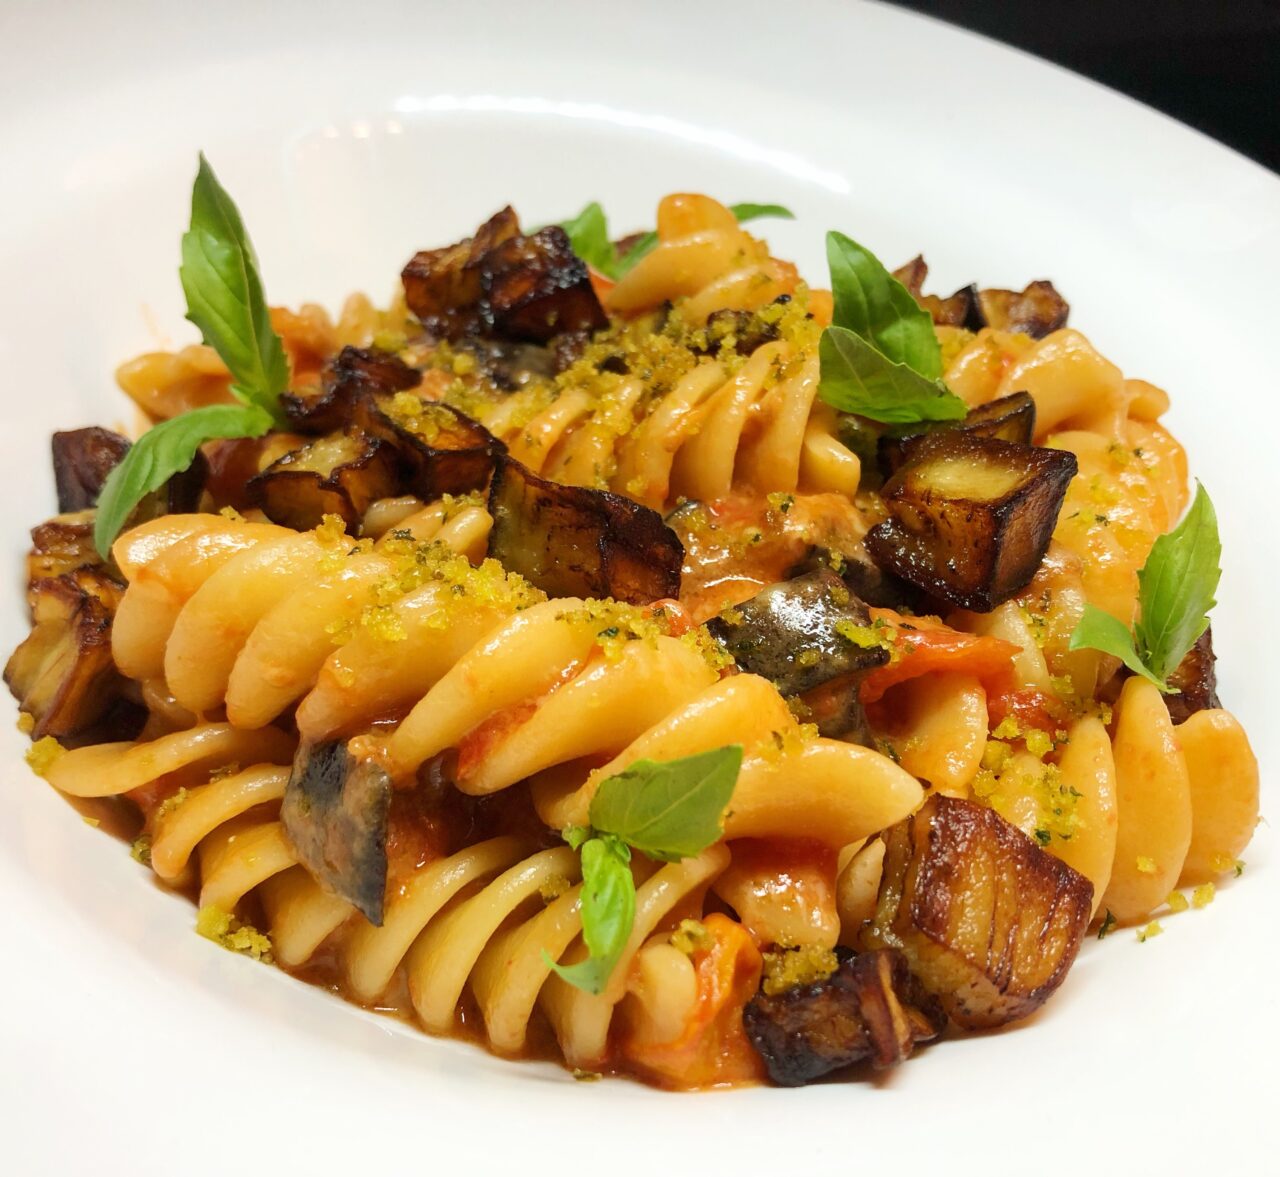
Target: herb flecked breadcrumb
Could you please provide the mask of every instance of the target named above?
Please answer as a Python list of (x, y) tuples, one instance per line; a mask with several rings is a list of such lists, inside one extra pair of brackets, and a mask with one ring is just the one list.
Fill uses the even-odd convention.
[(837, 970), (839, 962), (833, 950), (814, 946), (763, 953), (764, 969), (761, 989), (768, 995), (774, 996), (793, 988), (826, 980)]
[(271, 942), (268, 936), (250, 925), (242, 923), (231, 914), (216, 906), (208, 905), (199, 909), (196, 924), (197, 933), (231, 951), (247, 955), (253, 959), (272, 964)]
[(33, 743), (25, 752), (25, 761), (38, 776), (45, 777), (53, 763), (63, 755), (65, 750), (53, 736), (45, 736)]

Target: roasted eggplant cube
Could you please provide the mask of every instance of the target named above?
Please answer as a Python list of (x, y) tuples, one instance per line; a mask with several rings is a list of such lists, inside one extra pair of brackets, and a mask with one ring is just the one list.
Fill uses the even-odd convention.
[(55, 432), (50, 439), (59, 513), (69, 513), (94, 507), (107, 477), (130, 449), (130, 441), (119, 434), (96, 426), (74, 430)]
[(1067, 487), (1077, 470), (1076, 458), (1066, 451), (1010, 443), (950, 429), (922, 439), (913, 446), (908, 462), (881, 489), (889, 518), (870, 530), (864, 540), (868, 551), (878, 564), (938, 599), (979, 612), (989, 612), (1028, 585), (1041, 562), (1055, 526)]
[(886, 852), (876, 914), (866, 934), (870, 946), (899, 948), (905, 955), (911, 970), (957, 1024), (967, 1028), (995, 1027), (1030, 1015), (1061, 984), (1075, 958), (1090, 918), (1093, 888), (1089, 880), (1046, 850), (990, 808), (965, 800), (936, 794), (916, 813), (884, 833)]
[(282, 396), (281, 402), (291, 429), (304, 434), (327, 434), (351, 424), (357, 400), (366, 393), (392, 394), (417, 387), (421, 382), (421, 374), (393, 354), (372, 349), (363, 349), (347, 346), (325, 367), (319, 391), (312, 395), (293, 393)]
[(1056, 290), (1050, 281), (1040, 280), (1031, 283), (1020, 292), (1000, 289), (986, 289), (978, 291), (977, 302), (982, 325), (1005, 331), (1025, 333), (1035, 339), (1039, 339), (1065, 326), (1069, 315), (1069, 305)]
[(520, 234), (519, 222), (509, 205), (497, 213), (477, 231), (476, 235), (446, 248), (419, 252), (406, 264), (401, 275), (408, 307), (430, 332), (439, 338), (454, 340), (478, 331), (483, 324), (481, 304), (484, 293), (482, 281), (482, 261), (491, 250)]
[(544, 343), (560, 332), (603, 329), (608, 320), (592, 286), (586, 264), (573, 253), (565, 230), (552, 225), (530, 236), (512, 238), (487, 254), (482, 265), (482, 281), (489, 320), (495, 333), (504, 338)]
[(878, 462), (884, 477), (889, 477), (898, 470), (907, 459), (914, 444), (924, 436), (950, 429), (1019, 444), (1030, 445), (1034, 436), (1035, 418), (1035, 402), (1027, 392), (1017, 392), (971, 409), (960, 422), (892, 427), (881, 434), (878, 446)]
[(376, 763), (354, 756), (343, 741), (299, 746), (281, 807), (281, 821), (301, 863), (324, 888), (355, 906), (375, 927), (382, 924), (388, 866), (387, 851), (388, 818), (392, 789), (389, 775)]
[(249, 488), (254, 500), (272, 521), (301, 531), (316, 527), (327, 513), (340, 516), (349, 528), (357, 527), (367, 507), (375, 500), (399, 493), (398, 459), (392, 447), (353, 428), (314, 441), (283, 456), (250, 481)]
[(538, 477), (515, 460), (500, 456), (489, 494), (489, 509), (494, 521), (489, 540), (489, 554), (551, 596), (609, 597), (636, 605), (679, 595), (684, 546), (656, 511), (610, 492), (563, 485)]
[(1216, 690), (1216, 657), (1213, 650), (1211, 626), (1200, 637), (1169, 676), (1169, 684), (1177, 689), (1177, 693), (1164, 696), (1171, 720), (1176, 724), (1182, 723), (1197, 711), (1221, 707)]
[(869, 635), (870, 618), (866, 607), (833, 571), (823, 568), (771, 586), (706, 623), (711, 633), (724, 645), (742, 670), (770, 679), (784, 695), (799, 695), (837, 679), (849, 678), (883, 664), (889, 660), (888, 648), (870, 641), (860, 644), (856, 639), (865, 631)]
[(96, 723), (120, 698), (124, 683), (115, 668), (111, 651), (111, 625), (123, 588), (100, 569), (83, 568), (34, 583), (29, 590), (33, 613), (33, 629), (11, 656), (4, 670), (4, 679), (22, 709), (34, 718), (33, 740), (52, 735), (61, 740), (76, 736)]
[(761, 992), (744, 1008), (743, 1020), (748, 1039), (764, 1061), (771, 1081), (782, 1086), (802, 1086), (830, 1072), (864, 1062), (880, 1071), (906, 1060), (917, 1043), (936, 1038), (947, 1022), (938, 1002), (911, 976), (903, 954), (887, 948), (854, 955), (839, 948), (840, 964), (828, 979), (772, 995)]
[(976, 331), (983, 325), (978, 307), (978, 290), (973, 284), (963, 287), (947, 298), (923, 293), (923, 285), (928, 275), (928, 267), (922, 256), (918, 255), (905, 265), (894, 271), (893, 276), (906, 287), (921, 307), (929, 312), (935, 325), (961, 327)]
[(28, 591), (34, 590), (38, 582), (57, 577), (80, 568), (100, 566), (102, 562), (94, 546), (93, 535), (95, 515), (91, 509), (57, 516), (31, 529), (32, 546), (26, 560)]
[(393, 395), (367, 394), (357, 404), (356, 419), (359, 427), (371, 436), (389, 444), (399, 456), (404, 490), (430, 502), (445, 494), (462, 494), (482, 488), (489, 481), (495, 458), (505, 447), (479, 424), (447, 405), (421, 398), (411, 392)]

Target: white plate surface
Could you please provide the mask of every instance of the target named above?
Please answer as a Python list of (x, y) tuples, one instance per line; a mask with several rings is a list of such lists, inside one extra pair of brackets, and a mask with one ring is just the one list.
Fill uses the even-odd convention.
[[(28, 527), (53, 509), (46, 440), (51, 429), (129, 417), (109, 375), (116, 362), (160, 340), (188, 341), (175, 267), (197, 147), (206, 150), (246, 214), (274, 302), (337, 301), (353, 287), (385, 296), (412, 250), (456, 239), (509, 199), (531, 224), (561, 217), (598, 197), (621, 229), (648, 224), (659, 195), (680, 189), (789, 204), (800, 219), (766, 226), (773, 247), (822, 280), (822, 231), (838, 225), (896, 262), (923, 248), (941, 289), (1052, 277), (1073, 303), (1073, 322), (1124, 369), (1172, 391), (1171, 423), (1219, 506), (1227, 564), (1215, 620), (1223, 697), (1248, 726), (1265, 772), (1264, 811), (1275, 798), (1276, 533), (1275, 286), (1280, 267), (1280, 180), (1223, 148), (1108, 91), (982, 40), (888, 8), (847, 3), (404, 3), (6, 3), (0, 9), (0, 499), (4, 505), (0, 644), (7, 652), (25, 630), (17, 570)], [(1278, 1017), (1274, 832), (1261, 826), (1243, 880), (1224, 886), (1212, 908), (1166, 920), (1166, 935), (1140, 946), (1131, 931), (1086, 947), (1066, 986), (1032, 1025), (935, 1047), (882, 1082), (671, 1097), (623, 1082), (576, 1084), (551, 1067), (508, 1064), (365, 1014), (195, 937), (190, 906), (154, 887), (128, 856), (27, 773), (8, 698), (0, 706), (0, 1169), (8, 1173), (495, 1172), (713, 1173), (945, 1165), (952, 1171), (1253, 1172), (1272, 1162)]]

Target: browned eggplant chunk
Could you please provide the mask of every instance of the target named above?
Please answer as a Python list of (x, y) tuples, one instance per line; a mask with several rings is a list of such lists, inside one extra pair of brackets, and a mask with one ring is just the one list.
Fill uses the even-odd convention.
[(281, 402), (291, 428), (305, 434), (325, 434), (341, 429), (351, 423), (357, 400), (366, 393), (394, 393), (415, 388), (421, 383), (421, 373), (390, 353), (347, 346), (324, 369), (319, 391), (313, 395), (290, 393), (282, 396)]
[(397, 456), (393, 448), (353, 427), (342, 432), (321, 438), (283, 456), (253, 478), (248, 485), (251, 496), (269, 518), (278, 524), (304, 531), (318, 525), (326, 514), (339, 515), (348, 527), (357, 526), (370, 502), (397, 494), (399, 485)]
[(408, 307), (430, 332), (439, 338), (458, 339), (479, 329), (482, 318), (480, 306), (483, 295), (481, 262), (489, 251), (520, 234), (518, 218), (508, 205), (483, 224), (474, 236), (446, 248), (418, 252), (406, 265), (401, 275)]
[(884, 477), (889, 477), (904, 463), (914, 442), (932, 433), (953, 429), (1009, 442), (1031, 445), (1034, 434), (1036, 414), (1034, 399), (1027, 392), (1016, 392), (971, 409), (961, 421), (893, 427), (883, 432), (878, 443), (878, 462)]
[(26, 559), (27, 584), (30, 592), (39, 581), (57, 577), (80, 568), (101, 566), (101, 560), (94, 546), (93, 537), (95, 514), (93, 510), (84, 510), (57, 516), (31, 529), (32, 547)]
[(3, 675), (21, 710), (34, 717), (33, 740), (52, 735), (60, 740), (76, 736), (97, 722), (120, 699), (123, 685), (111, 655), (111, 623), (123, 589), (101, 569), (82, 567), (55, 577), (34, 582), (29, 591), (33, 614), (33, 629), (8, 660)]
[(977, 297), (982, 324), (1000, 330), (1025, 333), (1038, 340), (1067, 324), (1070, 306), (1056, 290), (1051, 281), (1040, 280), (1029, 283), (1021, 292), (999, 289), (984, 289), (979, 291)]
[(544, 343), (563, 331), (597, 330), (607, 325), (607, 318), (591, 284), (587, 265), (573, 253), (566, 232), (558, 226), (549, 226), (528, 237), (511, 238), (485, 256), (482, 271), (488, 318), (494, 332), (504, 338)]
[(354, 905), (375, 927), (382, 924), (388, 866), (387, 851), (388, 816), (392, 790), (389, 775), (374, 763), (353, 757), (343, 741), (299, 747), (281, 807), (281, 820), (301, 863), (326, 890)]
[(508, 206), (481, 228), (474, 237), (446, 249), (420, 252), (401, 271), (408, 306), (432, 335), (455, 341), (469, 335), (494, 335), (509, 340), (545, 343), (560, 333), (597, 330), (607, 325), (607, 318), (592, 287), (587, 265), (573, 253), (567, 234), (556, 225), (522, 236), (514, 214)]
[(821, 567), (813, 572), (767, 587), (758, 594), (707, 622), (707, 629), (724, 645), (742, 670), (770, 679), (783, 695), (798, 695), (833, 681), (859, 674), (889, 661), (888, 649), (876, 643), (859, 644), (855, 639), (870, 623), (868, 609), (833, 571)]
[(1178, 693), (1164, 696), (1172, 723), (1180, 724), (1200, 710), (1216, 708), (1221, 706), (1216, 690), (1216, 657), (1213, 650), (1211, 626), (1198, 639), (1169, 677), (1169, 684), (1176, 688)]
[(587, 331), (561, 333), (547, 346), (524, 342), (482, 337), (467, 338), (457, 343), (457, 350), (472, 356), (476, 362), (475, 374), (503, 391), (515, 391), (535, 380), (549, 379), (575, 362), (590, 339)]
[(679, 595), (684, 546), (656, 511), (607, 491), (562, 485), (539, 477), (511, 458), (502, 455), (498, 461), (489, 496), (489, 509), (494, 521), (489, 540), (489, 554), (551, 596), (609, 597), (635, 605)]
[(490, 478), (495, 458), (505, 447), (482, 426), (449, 406), (422, 398), (409, 391), (394, 395), (366, 394), (356, 405), (356, 422), (365, 433), (390, 445), (399, 456), (403, 493), (413, 493), (427, 502), (446, 494), (461, 494), (482, 488)]
[(907, 1060), (916, 1044), (938, 1037), (947, 1022), (939, 1004), (910, 974), (904, 956), (891, 948), (856, 954), (839, 948), (840, 965), (828, 979), (772, 995), (761, 992), (744, 1008), (743, 1019), (748, 1038), (765, 1063), (772, 1082), (784, 1086), (801, 1086), (833, 1071), (865, 1062), (880, 1071)]
[(1077, 954), (1091, 915), (1092, 887), (1090, 881), (1044, 849), (993, 810), (966, 800), (936, 794), (915, 814), (884, 833), (886, 852), (876, 914), (867, 934), (871, 946), (900, 948), (912, 971), (956, 1023), (967, 1028), (995, 1027), (1030, 1015), (1061, 984)]
[(89, 427), (75, 430), (55, 432), (50, 439), (59, 513), (67, 513), (94, 507), (107, 477), (129, 450), (131, 442), (120, 434), (98, 427)]
[(1053, 531), (1068, 484), (1077, 471), (1077, 459), (1069, 452), (1006, 442), (951, 429), (918, 440), (907, 461), (880, 491), (890, 517), (869, 531), (864, 542), (877, 563), (940, 600), (979, 612), (988, 612), (1027, 586), (1041, 562)]
[(976, 331), (983, 325), (978, 308), (978, 290), (973, 284), (963, 287), (947, 298), (923, 293), (923, 285), (928, 275), (928, 266), (920, 254), (894, 272), (893, 276), (906, 287), (921, 307), (929, 312), (935, 325), (961, 327)]

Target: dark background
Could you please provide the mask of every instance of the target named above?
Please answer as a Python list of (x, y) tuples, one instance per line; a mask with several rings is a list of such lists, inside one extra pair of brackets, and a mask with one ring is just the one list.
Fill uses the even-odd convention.
[(892, 0), (900, 6), (928, 14), (1024, 49), (1124, 92), (1200, 130), (1280, 172), (1280, 0), (928, 0)]

